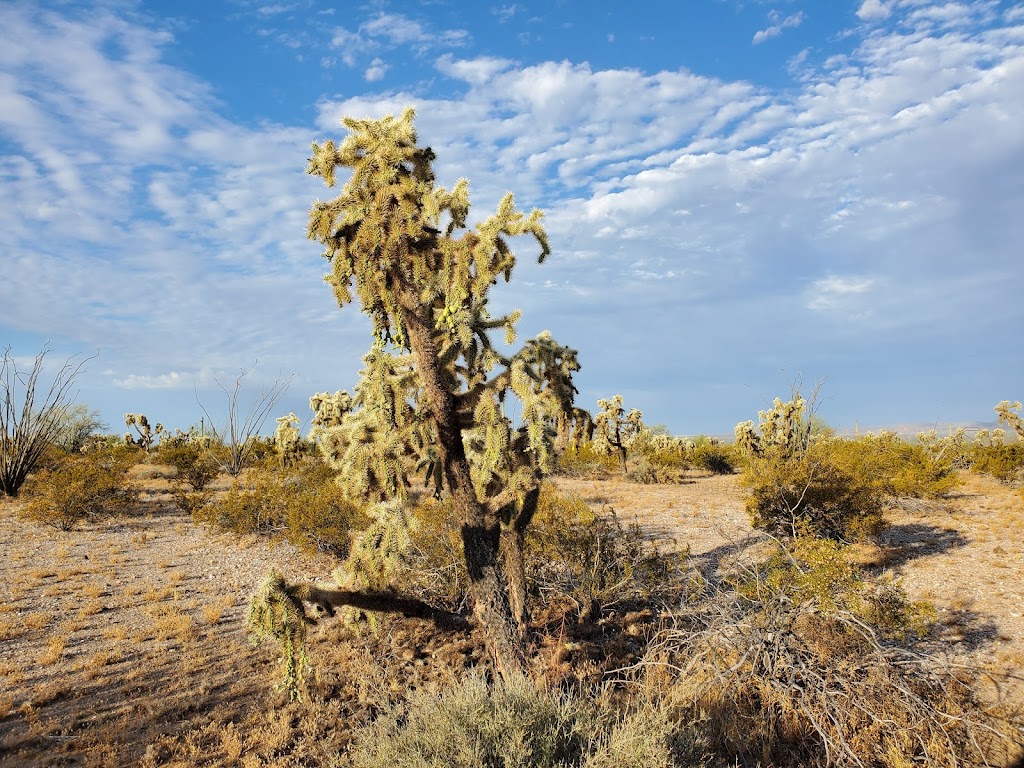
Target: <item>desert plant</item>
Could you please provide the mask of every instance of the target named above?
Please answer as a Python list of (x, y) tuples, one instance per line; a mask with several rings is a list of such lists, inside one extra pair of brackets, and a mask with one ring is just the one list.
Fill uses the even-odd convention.
[(64, 408), (60, 417), (61, 425), (54, 441), (56, 446), (67, 453), (73, 453), (80, 452), (89, 445), (97, 434), (106, 429), (107, 425), (103, 422), (98, 411), (90, 410), (87, 405), (79, 403)]
[(133, 436), (130, 431), (124, 435), (125, 445), (137, 445), (147, 453), (151, 450), (156, 439), (166, 431), (162, 423), (151, 425), (145, 414), (137, 413), (128, 413), (124, 415), (125, 425), (130, 429), (135, 429), (137, 437)]
[(476, 768), (483, 765), (492, 768), (667, 768), (674, 766), (698, 768), (706, 764), (697, 739), (684, 736), (685, 730), (672, 721), (666, 708), (643, 700), (624, 706), (595, 690), (594, 695), (569, 694), (545, 690), (522, 678), (491, 686), (478, 676), (473, 676), (440, 694), (416, 693), (405, 706), (384, 714), (358, 735), (353, 754), (354, 764), (360, 768)]
[(301, 433), (298, 427), (300, 420), (294, 413), (289, 413), (288, 416), (278, 418), (274, 445), (282, 467), (286, 468), (294, 465), (301, 452)]
[[(541, 478), (552, 468), (557, 419), (571, 413), (576, 354), (543, 333), (510, 358), (499, 353), (490, 342), (490, 331), (502, 328), (511, 344), (519, 312), (491, 319), (487, 307), (489, 289), (500, 277), (509, 278), (516, 260), (505, 238), (532, 234), (540, 247), (541, 261), (550, 251), (538, 210), (525, 217), (507, 194), (495, 214), (472, 230), (465, 230), (469, 207), (468, 183), (461, 179), (451, 191), (434, 187), (432, 150), (418, 146), (411, 109), (398, 118), (343, 121), (351, 133), (339, 146), (332, 141), (314, 145), (308, 171), (333, 187), (338, 167), (353, 170), (339, 197), (313, 205), (307, 235), (323, 244), (333, 271), (327, 278), (341, 307), (353, 302), (353, 282), (363, 310), (373, 321), (376, 343), (366, 358), (353, 406), (337, 426), (317, 430), (319, 447), (352, 496), (367, 500), (404, 499), (410, 466), (419, 466), (437, 494), (447, 493), (456, 511), (476, 617), (484, 630), (500, 675), (517, 675), (526, 665), (520, 630), (525, 612), (525, 581), (521, 559), (522, 541), (534, 511)], [(519, 426), (506, 417), (501, 403), (511, 394), (523, 403)]]
[(627, 450), (632, 442), (643, 431), (642, 413), (634, 408), (627, 414), (623, 406), (623, 397), (617, 394), (610, 399), (598, 399), (598, 406), (601, 410), (594, 418), (596, 443), (600, 449), (617, 452), (623, 475), (627, 475)]
[(687, 461), (693, 466), (714, 474), (732, 474), (735, 470), (736, 458), (733, 450), (729, 447), (721, 444), (717, 439), (700, 435), (693, 439), (685, 454)]
[(4, 401), (0, 405), (0, 489), (6, 496), (16, 496), (31, 472), (35, 470), (46, 452), (59, 441), (66, 427), (66, 416), (73, 400), (72, 388), (83, 367), (91, 358), (77, 360), (75, 356), (68, 358), (54, 376), (44, 395), (39, 385), (49, 347), (37, 353), (30, 371), (19, 371), (17, 362), (8, 346), (0, 359), (0, 395)]
[(981, 706), (972, 687), (980, 670), (967, 670), (931, 656), (917, 640), (928, 628), (929, 607), (909, 601), (898, 584), (874, 582), (848, 563), (842, 547), (831, 541), (800, 539), (782, 548), (760, 566), (734, 569), (700, 600), (686, 602), (652, 641), (642, 667), (671, 670), (665, 696), (680, 705), (679, 719), (701, 717), (703, 731), (717, 750), (743, 764), (882, 767), (987, 765), (988, 748), (1005, 749), (1000, 722)]
[(996, 405), (994, 409), (997, 414), (998, 423), (1005, 424), (1014, 430), (1020, 438), (1024, 439), (1024, 419), (1021, 415), (1022, 404), (1018, 401), (1011, 404), (1009, 400), (1005, 400)]
[(758, 427), (751, 420), (736, 426), (736, 446), (746, 459), (742, 482), (750, 491), (746, 506), (755, 527), (779, 534), (794, 536), (801, 532), (828, 537), (869, 538), (878, 533), (882, 525), (882, 506), (886, 493), (876, 478), (854, 471), (836, 457), (834, 437), (812, 438), (813, 402), (809, 405), (796, 389), (790, 401), (784, 402), (776, 398), (771, 409), (760, 411)]
[(63, 530), (70, 530), (80, 521), (123, 512), (136, 499), (137, 489), (127, 479), (128, 471), (134, 463), (133, 452), (119, 445), (112, 449), (102, 449), (79, 455), (65, 457), (53, 467), (34, 474), (25, 488), (28, 498), (23, 511), (31, 519), (51, 525)]
[(526, 539), (529, 557), (528, 580), (532, 587), (547, 597), (570, 602), (581, 620), (597, 620), (605, 609), (631, 604), (635, 606), (674, 602), (682, 592), (685, 569), (685, 555), (666, 553), (646, 537), (637, 525), (625, 526), (610, 507), (598, 515), (578, 497), (559, 493), (546, 483), (541, 490), (536, 517)]
[(586, 440), (575, 445), (571, 444), (558, 454), (557, 463), (557, 473), (575, 477), (602, 476), (621, 468), (617, 457), (596, 449), (592, 441)]
[(261, 455), (273, 450), (272, 445), (260, 439), (259, 432), (276, 405), (284, 395), (294, 376), (283, 381), (279, 376), (269, 388), (262, 391), (251, 401), (243, 415), (242, 392), (244, 378), (255, 368), (255, 364), (240, 372), (231, 391), (217, 379), (217, 384), (224, 394), (227, 405), (226, 423), (218, 428), (206, 408), (200, 403), (205, 418), (211, 425), (213, 440), (222, 444), (226, 450), (220, 468), (233, 477), (237, 477), (250, 459), (257, 454)]
[(364, 522), (357, 505), (345, 498), (329, 470), (321, 464), (298, 465), (286, 471), (265, 467), (254, 467), (243, 476), (235, 480), (230, 488), (210, 503), (193, 511), (196, 519), (236, 533), (263, 533), (282, 537), (299, 548), (342, 556), (348, 553), (353, 528)]

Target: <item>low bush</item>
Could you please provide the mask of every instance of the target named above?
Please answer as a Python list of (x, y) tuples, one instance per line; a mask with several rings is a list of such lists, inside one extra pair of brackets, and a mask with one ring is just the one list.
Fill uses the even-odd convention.
[(166, 445), (162, 444), (159, 449), (159, 460), (176, 468), (175, 482), (176, 486), (186, 486), (197, 492), (202, 492), (206, 487), (219, 473), (219, 463), (211, 452), (210, 448), (197, 442), (187, 441), (173, 441)]
[(621, 712), (609, 697), (572, 695), (546, 690), (524, 679), (508, 684), (489, 685), (478, 676), (473, 676), (441, 694), (416, 693), (406, 705), (379, 717), (373, 725), (358, 733), (352, 757), (357, 768), (480, 768), (667, 768), (671, 766), (697, 767), (707, 765), (698, 738), (673, 724), (664, 708), (648, 703)]
[(632, 603), (670, 602), (677, 598), (683, 588), (685, 554), (667, 554), (645, 537), (638, 525), (624, 526), (610, 508), (598, 515), (578, 497), (560, 493), (549, 485), (544, 485), (533, 523), (527, 532), (526, 545), (527, 580), (533, 591), (542, 595), (545, 600), (567, 600), (574, 606), (580, 619), (597, 619), (604, 609)]
[(1024, 480), (1024, 440), (1019, 440), (1006, 444), (980, 444), (976, 442), (971, 446), (970, 455), (971, 471), (978, 473), (991, 475), (1003, 483), (1014, 483)]
[(776, 452), (749, 458), (741, 483), (751, 492), (745, 505), (755, 527), (781, 535), (794, 536), (803, 533), (832, 538), (863, 540), (876, 536), (883, 527), (882, 510), (886, 492), (875, 479), (846, 466), (829, 441), (811, 443), (805, 452), (795, 456), (787, 456)]
[(135, 462), (137, 452), (121, 447), (99, 449), (88, 453), (54, 459), (51, 465), (31, 476), (26, 486), (27, 498), (23, 513), (29, 518), (68, 531), (82, 520), (90, 520), (123, 512), (136, 498), (137, 490), (128, 479), (128, 472)]
[(686, 453), (686, 459), (692, 466), (714, 474), (732, 474), (735, 470), (737, 459), (733, 447), (723, 445), (716, 440), (702, 435), (693, 440), (693, 445)]
[(592, 441), (585, 441), (576, 446), (569, 446), (558, 456), (555, 473), (575, 477), (603, 476), (620, 470), (619, 460), (616, 456), (610, 453), (598, 451)]
[(199, 520), (236, 533), (269, 533), (281, 536), (296, 546), (307, 550), (329, 552), (342, 557), (348, 550), (352, 531), (361, 520), (358, 506), (345, 498), (329, 469), (319, 463), (310, 462), (291, 469), (254, 468), (236, 480), (228, 491), (214, 501), (195, 510), (195, 517)]
[(678, 705), (676, 716), (682, 723), (701, 718), (705, 736), (718, 753), (742, 764), (827, 766), (854, 765), (902, 768), (917, 765), (956, 767), (981, 764), (1009, 745), (999, 734), (1003, 724), (980, 704), (972, 690), (977, 672), (954, 667), (926, 654), (916, 640), (928, 631), (930, 608), (910, 601), (897, 583), (872, 581), (848, 564), (842, 547), (831, 541), (799, 539), (759, 566), (739, 571), (710, 589), (703, 599), (686, 603), (661, 633), (653, 639), (642, 668), (666, 675), (661, 694)]

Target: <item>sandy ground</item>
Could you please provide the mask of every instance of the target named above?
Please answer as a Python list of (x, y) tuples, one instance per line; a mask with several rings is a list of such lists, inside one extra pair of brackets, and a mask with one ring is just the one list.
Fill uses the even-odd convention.
[[(250, 593), (272, 567), (293, 578), (325, 579), (333, 564), (263, 539), (214, 534), (173, 509), (158, 482), (152, 482), (132, 514), (83, 525), (67, 533), (25, 522), (14, 515), (16, 502), (0, 500), (0, 766), (153, 765), (161, 762), (152, 745), (160, 739), (218, 726), (219, 749), (229, 756), (236, 749), (232, 727), (271, 695), (276, 678), (274, 649), (251, 646), (244, 627)], [(1024, 670), (1024, 501), (1018, 492), (985, 477), (967, 476), (964, 487), (952, 499), (904, 504), (889, 513), (890, 526), (880, 545), (863, 552), (866, 564), (900, 578), (912, 597), (932, 601), (943, 619), (943, 642), (953, 655), (995, 671)], [(598, 508), (612, 508), (625, 522), (638, 521), (651, 536), (688, 549), (695, 565), (710, 572), (751, 546), (751, 533), (737, 476), (694, 477), (682, 485), (646, 486), (615, 480), (558, 479), (558, 485)], [(1008, 694), (1024, 703), (1024, 689), (1019, 686)]]

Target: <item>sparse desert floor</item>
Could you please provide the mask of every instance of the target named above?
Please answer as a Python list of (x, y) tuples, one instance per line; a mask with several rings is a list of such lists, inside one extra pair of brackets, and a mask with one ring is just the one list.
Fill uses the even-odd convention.
[[(210, 532), (173, 508), (158, 481), (152, 481), (133, 515), (89, 523), (68, 534), (24, 522), (14, 514), (15, 501), (0, 504), (0, 766), (216, 764), (254, 766), (272, 764), (275, 750), (306, 748), (305, 764), (330, 764), (329, 756), (303, 746), (303, 729), (327, 726), (300, 721), (275, 689), (277, 678), (274, 648), (251, 646), (244, 629), (248, 598), (271, 567), (297, 579), (326, 579), (333, 565), (328, 559), (303, 555), (286, 545)], [(901, 578), (912, 597), (931, 600), (942, 617), (941, 643), (955, 657), (998, 672), (1024, 669), (1024, 498), (987, 477), (968, 475), (956, 496), (937, 502), (906, 503), (888, 513), (891, 525), (879, 546), (861, 548), (863, 563)], [(747, 520), (737, 476), (694, 477), (683, 485), (638, 485), (618, 480), (558, 479), (558, 485), (597, 507), (610, 506), (625, 521), (637, 521), (652, 536), (688, 548), (694, 566), (708, 572), (757, 545)], [(423, 651), (412, 648), (419, 640), (396, 631), (351, 651), (365, 663), (422, 664)], [(432, 655), (451, 654), (455, 676), (473, 662), (473, 643), (456, 637), (449, 648), (431, 647)], [(312, 634), (310, 652), (315, 670), (319, 651), (338, 650), (337, 634), (323, 622)], [(1024, 689), (1019, 683), (1006, 694), (1024, 704)], [(324, 717), (345, 717), (344, 705), (322, 711)]]

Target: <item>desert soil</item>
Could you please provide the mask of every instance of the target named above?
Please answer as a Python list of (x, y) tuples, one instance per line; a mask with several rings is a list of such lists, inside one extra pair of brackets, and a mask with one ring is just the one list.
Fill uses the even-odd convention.
[[(145, 489), (133, 514), (83, 524), (71, 533), (24, 522), (15, 514), (18, 501), (0, 501), (0, 766), (164, 765), (162, 744), (189, 742), (198, 753), (214, 750), (229, 764), (265, 765), (246, 753), (247, 736), (235, 728), (279, 694), (274, 648), (252, 646), (244, 628), (249, 597), (268, 571), (276, 568), (292, 579), (326, 580), (334, 564), (327, 558), (303, 554), (285, 544), (212, 532), (175, 510), (166, 492), (166, 483), (152, 467), (139, 467)], [(888, 512), (890, 526), (879, 546), (862, 548), (862, 561), (873, 570), (899, 577), (912, 597), (933, 602), (942, 620), (941, 643), (954, 657), (997, 673), (1024, 669), (1024, 497), (987, 477), (965, 475), (965, 485), (953, 497), (934, 502), (907, 502)], [(614, 509), (624, 522), (637, 521), (651, 537), (688, 550), (694, 566), (710, 573), (755, 546), (737, 476), (694, 476), (682, 485), (638, 485), (618, 480), (558, 479), (558, 485), (598, 508)], [(1017, 682), (1005, 694), (1024, 704), (1024, 688)], [(279, 718), (269, 726), (284, 731), (302, 725)]]

